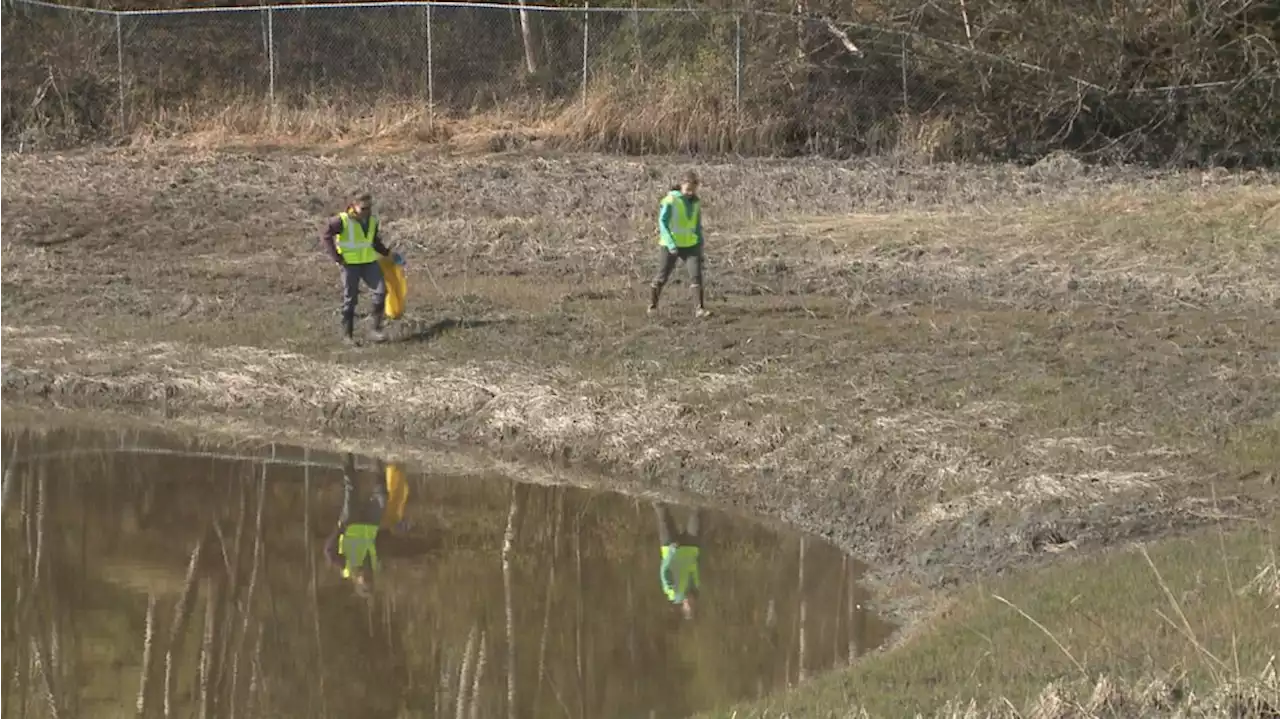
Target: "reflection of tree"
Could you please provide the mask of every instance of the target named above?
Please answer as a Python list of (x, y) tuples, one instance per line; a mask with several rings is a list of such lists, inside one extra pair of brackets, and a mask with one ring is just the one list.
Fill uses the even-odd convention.
[[(663, 594), (658, 575), (659, 547), (652, 516), (631, 500), (566, 488), (520, 487), (496, 479), (413, 479), (407, 513), (413, 519), (412, 552), (387, 550), (375, 600), (360, 599), (322, 560), (321, 545), (341, 499), (337, 470), (312, 469), (313, 456), (298, 453), (299, 466), (117, 454), (21, 465), (6, 485), (4, 539), (17, 549), (4, 553), (4, 712), (19, 716), (67, 716), (124, 711), (139, 716), (454, 716), (567, 716), (681, 715), (757, 694), (844, 660), (861, 645), (852, 564), (824, 545), (730, 521), (705, 539), (704, 589), (694, 621), (684, 621)], [(99, 438), (84, 435), (56, 440), (90, 446)]]
[(507, 524), (502, 547), (502, 563), (507, 653), (507, 714), (510, 719), (515, 718), (516, 696), (515, 625), (512, 598), (511, 556), (515, 537), (515, 525), (518, 509), (519, 485), (513, 484), (511, 491), (511, 501), (507, 519)]

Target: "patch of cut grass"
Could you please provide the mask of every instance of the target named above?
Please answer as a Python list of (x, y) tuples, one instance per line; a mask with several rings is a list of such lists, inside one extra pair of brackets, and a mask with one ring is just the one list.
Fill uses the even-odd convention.
[(789, 693), (703, 715), (707, 717), (854, 716), (859, 705), (872, 716), (897, 717), (932, 713), (954, 706), (1030, 707), (1043, 700), (1047, 687), (1071, 697), (1062, 687), (1075, 687), (1082, 695), (1073, 699), (1085, 705), (1101, 681), (1139, 684), (1161, 678), (1183, 683), (1200, 697), (1237, 681), (1257, 677), (1273, 662), (1280, 644), (1280, 622), (1273, 585), (1280, 519), (1274, 518), (1265, 525), (1252, 524), (1229, 531), (1213, 530), (1159, 542), (1146, 549), (1134, 548), (973, 585), (961, 591), (944, 611), (894, 650), (866, 658), (849, 669), (833, 672)]

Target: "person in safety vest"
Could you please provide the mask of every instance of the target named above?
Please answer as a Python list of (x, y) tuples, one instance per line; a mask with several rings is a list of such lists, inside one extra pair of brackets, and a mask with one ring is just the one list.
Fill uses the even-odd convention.
[(331, 565), (340, 570), (343, 578), (353, 580), (357, 592), (364, 596), (371, 595), (375, 577), (379, 569), (378, 544), (383, 516), (388, 500), (388, 494), (383, 463), (378, 459), (378, 471), (372, 492), (366, 497), (357, 496), (358, 480), (352, 453), (346, 453), (343, 471), (343, 502), (338, 522), (326, 542), (325, 553)]
[(695, 508), (691, 509), (683, 532), (674, 527), (669, 508), (661, 502), (655, 502), (661, 548), (660, 577), (664, 594), (671, 603), (679, 605), (685, 618), (692, 619), (694, 611), (694, 600), (700, 589), (699, 560), (700, 556), (699, 525), (699, 511)]
[(377, 256), (392, 257), (392, 252), (384, 243), (377, 216), (373, 214), (371, 194), (364, 192), (356, 192), (346, 210), (328, 220), (323, 234), (322, 245), (329, 257), (341, 267), (343, 281), (342, 330), (344, 342), (355, 345), (354, 322), (360, 283), (366, 284), (372, 291), (373, 307), (371, 313), (373, 324), (371, 339), (380, 342), (387, 338), (382, 330), (387, 290)]
[(652, 281), (648, 314), (656, 312), (662, 291), (677, 263), (683, 261), (686, 265), (696, 300), (695, 317), (705, 317), (710, 315), (704, 304), (703, 277), (703, 235), (700, 200), (697, 194), (699, 179), (694, 171), (687, 171), (681, 179), (660, 201), (658, 222), (659, 242), (662, 248), (660, 269)]

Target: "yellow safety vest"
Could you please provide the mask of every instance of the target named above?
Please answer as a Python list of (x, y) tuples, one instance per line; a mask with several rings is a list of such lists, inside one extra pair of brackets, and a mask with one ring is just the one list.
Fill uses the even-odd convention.
[(377, 253), (374, 249), (373, 245), (377, 229), (377, 217), (370, 216), (367, 235), (361, 227), (360, 223), (346, 212), (342, 212), (338, 215), (342, 222), (342, 229), (337, 238), (337, 251), (346, 264), (353, 265), (372, 263), (378, 259)]
[(376, 546), (376, 539), (379, 529), (378, 525), (368, 524), (353, 524), (348, 526), (339, 538), (338, 550), (345, 560), (342, 574), (344, 578), (350, 578), (355, 571), (368, 560), (375, 573), (379, 567)]
[[(700, 202), (685, 203), (682, 199), (682, 193), (677, 190), (673, 190), (661, 200), (661, 204), (672, 206), (669, 230), (678, 248), (694, 247), (699, 243), (696, 230), (700, 216)], [(692, 204), (692, 212), (687, 212), (685, 204)]]
[(673, 586), (669, 588), (664, 587), (664, 592), (670, 601), (674, 601), (677, 594), (687, 596), (690, 583), (696, 588), (700, 588), (700, 578), (698, 568), (698, 561), (700, 553), (699, 547), (692, 545), (686, 545), (672, 546), (661, 546), (661, 556), (664, 561), (674, 552), (669, 567), (669, 571)]

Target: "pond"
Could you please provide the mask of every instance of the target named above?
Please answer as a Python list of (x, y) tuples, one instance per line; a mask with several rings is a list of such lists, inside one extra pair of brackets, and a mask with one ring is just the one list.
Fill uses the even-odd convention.
[[(408, 464), (273, 445), (222, 444), (150, 431), (107, 429), (61, 421), (4, 423), (3, 702), (20, 716), (531, 717), (677, 717), (777, 691), (820, 671), (850, 662), (883, 641), (893, 627), (863, 610), (862, 565), (827, 543), (717, 511), (692, 509), (570, 487), (520, 484), (501, 477), (447, 476)], [(660, 524), (677, 539), (695, 530), (700, 585), (687, 606), (669, 600), (660, 577)], [(377, 569), (343, 576), (344, 560), (331, 552), (345, 495), (350, 497), (348, 520), (383, 525), (376, 538)]]

